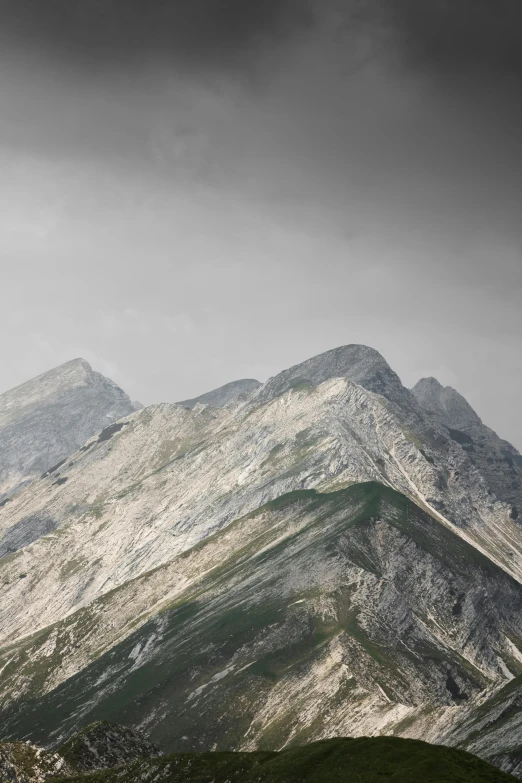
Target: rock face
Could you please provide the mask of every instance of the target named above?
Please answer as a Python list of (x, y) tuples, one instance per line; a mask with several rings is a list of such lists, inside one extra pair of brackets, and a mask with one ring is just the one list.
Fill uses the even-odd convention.
[[(94, 608), (70, 616), (38, 638), (13, 648), (5, 672), (6, 682), (27, 691), (3, 710), (2, 734), (9, 736), (31, 735), (36, 741), (57, 743), (82, 725), (103, 716), (146, 729), (152, 740), (168, 752), (206, 749), (272, 749), (331, 736), (395, 733), (415, 737), (416, 723), (425, 720), (427, 705), (433, 716), (443, 715), (445, 731), (458, 714), (460, 706), (477, 701), (483, 691), (522, 672), (522, 586), (458, 536), (400, 494), (375, 482), (333, 492), (299, 491), (283, 496), (232, 524), (168, 564), (107, 595)], [(64, 663), (78, 672), (44, 695), (37, 696)], [(90, 663), (102, 643), (107, 651)]]
[(58, 753), (46, 751), (44, 748), (38, 747), (29, 742), (0, 742), (0, 782), (5, 783), (44, 783), (49, 777), (57, 775), (63, 776), (74, 774), (73, 770)]
[(76, 734), (65, 744), (58, 749), (58, 753), (65, 761), (68, 767), (79, 773), (83, 773), (122, 766), (143, 759), (156, 758), (162, 755), (160, 750), (142, 735), (125, 726), (110, 724), (103, 720), (88, 726)]
[(109, 424), (127, 415), (138, 408), (116, 384), (93, 370), (84, 359), (76, 359), (41, 375), (0, 396), (0, 501), (17, 487), (32, 480), (63, 460), (80, 447), (84, 442)]
[(379, 394), (400, 405), (415, 408), (415, 403), (410, 392), (404, 388), (398, 376), (376, 350), (362, 345), (346, 345), (321, 354), (282, 372), (270, 380), (259, 389), (256, 399), (265, 401), (274, 398), (291, 388), (307, 382), (316, 386), (329, 379), (344, 377), (356, 383), (369, 391)]
[(522, 521), (522, 455), (508, 442), (499, 438), (495, 432), (483, 424), (480, 418), (464, 398), (451, 387), (443, 387), (435, 378), (426, 378), (419, 381), (412, 391), (417, 401), (427, 414), (429, 418), (443, 427), (454, 441), (460, 444), (472, 463), (476, 466), (498, 498), (513, 505), (511, 513), (513, 519)]
[(176, 404), (192, 409), (198, 404), (212, 405), (221, 409), (232, 402), (239, 402), (245, 400), (249, 394), (261, 385), (259, 381), (252, 379), (243, 379), (230, 383), (192, 399), (182, 401)]
[[(0, 509), (0, 711), (0, 730), (5, 737), (59, 743), (93, 720), (109, 720), (144, 729), (164, 750), (271, 749), (334, 735), (391, 733), (459, 745), (475, 742), (482, 756), (489, 751), (471, 726), (483, 709), (496, 716), (494, 699), (522, 675), (522, 531), (511, 500), (492, 486), (496, 477), (466, 445), (465, 437), (478, 439), (478, 424), (437, 410), (427, 392), (406, 390), (378, 352), (364, 346), (345, 346), (289, 369), (240, 398), (217, 394), (215, 404), (157, 405), (127, 415), (94, 434), (62, 465), (47, 470)], [(494, 746), (498, 765), (516, 764), (515, 732), (505, 731)], [(509, 720), (515, 726), (517, 702), (508, 702)]]
[(162, 752), (153, 745), (142, 735), (124, 726), (98, 722), (87, 727), (73, 737), (62, 747), (54, 751), (49, 751), (30, 742), (0, 742), (0, 782), (5, 783), (43, 783), (50, 778), (54, 780), (65, 778), (76, 779), (84, 773), (130, 765), (137, 761), (154, 758), (159, 760)]

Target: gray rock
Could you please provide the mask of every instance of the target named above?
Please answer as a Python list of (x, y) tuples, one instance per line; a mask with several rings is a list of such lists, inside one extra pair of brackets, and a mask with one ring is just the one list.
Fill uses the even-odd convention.
[(105, 721), (99, 721), (89, 725), (76, 734), (65, 744), (58, 748), (58, 753), (74, 771), (82, 773), (118, 767), (138, 760), (154, 758), (162, 755), (160, 749), (147, 740), (142, 734), (126, 726), (112, 724)]
[(192, 409), (198, 404), (209, 405), (220, 408), (223, 408), (231, 403), (243, 401), (249, 396), (249, 394), (261, 385), (259, 381), (252, 379), (243, 379), (231, 382), (223, 386), (192, 399), (185, 400), (177, 403), (177, 404), (187, 408)]
[(340, 347), (321, 354), (280, 373), (265, 383), (256, 394), (256, 398), (260, 401), (272, 399), (300, 383), (308, 382), (315, 386), (332, 378), (345, 377), (370, 391), (381, 395), (400, 406), (417, 407), (411, 393), (402, 384), (399, 378), (379, 352), (372, 348), (362, 345), (354, 344)]
[(84, 442), (109, 424), (141, 407), (135, 403), (113, 382), (93, 370), (84, 359), (75, 359), (37, 377), (5, 393), (0, 396), (0, 502), (14, 491), (44, 473), (78, 449)]
[(510, 443), (502, 439), (491, 429), (485, 425), (463, 396), (451, 387), (444, 387), (434, 378), (424, 378), (419, 381), (412, 391), (417, 401), (432, 421), (442, 426), (452, 440), (458, 443), (486, 480), (492, 492), (500, 499), (512, 505), (511, 516), (515, 520), (522, 518), (522, 456)]
[(45, 515), (34, 515), (22, 519), (11, 528), (2, 536), (0, 536), (0, 558), (4, 557), (6, 554), (13, 553), (55, 530), (57, 524), (55, 520)]
[[(145, 727), (157, 744), (189, 749), (212, 747), (279, 747), (283, 743), (336, 735), (392, 732), (460, 745), (475, 741), (460, 718), (480, 719), (480, 708), (522, 670), (522, 531), (499, 475), (494, 492), (489, 449), (503, 449), (457, 393), (443, 394), (432, 380), (409, 392), (378, 352), (364, 346), (346, 346), (306, 361), (249, 390), (232, 384), (184, 405), (155, 405), (98, 428), (63, 465), (49, 464), (40, 477), (0, 508), (0, 531), (13, 552), (0, 560), (3, 599), (0, 603), (0, 680), (3, 696), (2, 731), (17, 736), (60, 741), (86, 722), (114, 716), (135, 727)], [(517, 770), (515, 705), (506, 694), (509, 747), (498, 738), (494, 748), (498, 762)], [(47, 397), (36, 391), (30, 397), (36, 411)], [(492, 700), (488, 707), (494, 723), (503, 714)]]

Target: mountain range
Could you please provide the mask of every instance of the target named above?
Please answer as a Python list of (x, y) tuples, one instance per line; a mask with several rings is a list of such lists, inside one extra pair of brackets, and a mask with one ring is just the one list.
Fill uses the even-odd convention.
[(57, 746), (93, 720), (111, 720), (144, 731), (158, 747), (169, 753), (200, 750), (269, 751), (330, 737), (387, 734), (457, 746), (482, 756), (507, 772), (522, 775), (522, 456), (490, 430), (457, 392), (428, 377), (408, 391), (378, 351), (351, 344), (319, 355), (262, 383), (247, 378), (190, 400), (141, 408), (81, 360), (72, 361), (0, 397), (0, 464), (4, 495), (0, 509), (0, 683), (0, 735)]

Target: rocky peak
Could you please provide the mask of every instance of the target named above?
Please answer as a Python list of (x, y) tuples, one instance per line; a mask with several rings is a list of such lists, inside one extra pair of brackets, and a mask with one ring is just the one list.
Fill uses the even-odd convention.
[(440, 384), (438, 380), (432, 377), (420, 379), (412, 390), (414, 396), (421, 407), (428, 412), (437, 415), (441, 423), (453, 428), (465, 431), (470, 427), (483, 425), (480, 418), (462, 395), (450, 386), (445, 387)]
[(465, 398), (457, 391), (451, 387), (444, 387), (433, 377), (421, 379), (412, 390), (413, 395), (420, 407), (436, 425), (441, 425), (448, 433), (451, 439), (459, 444), (467, 453), (470, 460), (479, 470), (486, 480), (490, 490), (500, 499), (512, 505), (511, 516), (513, 520), (519, 519), (522, 506), (522, 456), (510, 443), (500, 438), (493, 430), (486, 426)]
[(177, 404), (193, 410), (197, 404), (207, 405), (211, 405), (215, 407), (224, 407), (233, 402), (239, 402), (245, 399), (252, 391), (261, 386), (260, 382), (254, 379), (241, 379), (229, 383), (194, 398), (178, 402)]
[(109, 424), (138, 409), (140, 405), (132, 402), (122, 389), (111, 380), (97, 372), (81, 357), (63, 364), (0, 395), (0, 497), (48, 470), (52, 466), (72, 453), (87, 440)]
[(336, 377), (346, 377), (370, 391), (380, 394), (402, 407), (409, 403), (415, 405), (410, 392), (403, 386), (399, 378), (379, 352), (365, 345), (352, 344), (339, 347), (316, 356), (300, 364), (296, 365), (268, 380), (256, 395), (263, 400), (272, 399), (292, 387), (298, 381), (308, 381), (315, 385)]
[(19, 418), (21, 411), (30, 408), (35, 405), (41, 406), (46, 400), (75, 387), (86, 384), (94, 375), (92, 368), (84, 359), (77, 358), (52, 369), (9, 390), (0, 395), (0, 426), (7, 424), (11, 420)]

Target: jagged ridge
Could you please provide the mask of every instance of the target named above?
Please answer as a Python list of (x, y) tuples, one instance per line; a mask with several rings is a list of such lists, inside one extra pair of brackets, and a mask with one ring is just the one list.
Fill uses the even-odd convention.
[(261, 385), (259, 381), (252, 379), (242, 379), (227, 384), (197, 397), (176, 403), (192, 410), (198, 404), (206, 404), (218, 407), (224, 407), (232, 402), (239, 402), (245, 400), (249, 394)]

